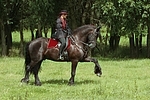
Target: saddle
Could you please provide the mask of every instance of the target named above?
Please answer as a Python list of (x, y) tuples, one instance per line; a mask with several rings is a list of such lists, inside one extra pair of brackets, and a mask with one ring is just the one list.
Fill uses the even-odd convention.
[[(58, 39), (52, 38), (50, 38), (47, 46), (48, 49), (53, 48), (59, 48), (61, 44)], [(65, 50), (66, 50), (70, 47), (71, 43), (71, 41), (69, 37), (67, 37), (66, 41), (66, 45), (64, 49)]]

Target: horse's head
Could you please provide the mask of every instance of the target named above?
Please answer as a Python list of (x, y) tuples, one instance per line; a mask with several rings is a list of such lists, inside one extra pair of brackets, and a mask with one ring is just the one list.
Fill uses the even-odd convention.
[(92, 30), (88, 36), (88, 43), (90, 48), (94, 48), (96, 46), (96, 42), (98, 37), (100, 34), (99, 29), (100, 31), (100, 27), (97, 27), (93, 29), (93, 32)]
[(76, 38), (78, 42), (79, 40), (79, 44), (81, 41), (82, 44), (87, 45), (91, 48), (94, 48), (96, 46), (96, 42), (98, 37), (100, 33), (99, 34), (100, 27), (98, 27), (91, 25), (84, 25), (74, 30), (73, 34)]

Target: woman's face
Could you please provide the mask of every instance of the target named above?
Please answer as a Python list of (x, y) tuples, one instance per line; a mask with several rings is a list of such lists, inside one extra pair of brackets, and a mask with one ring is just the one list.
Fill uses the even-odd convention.
[(67, 14), (63, 14), (63, 18), (66, 19), (67, 18)]

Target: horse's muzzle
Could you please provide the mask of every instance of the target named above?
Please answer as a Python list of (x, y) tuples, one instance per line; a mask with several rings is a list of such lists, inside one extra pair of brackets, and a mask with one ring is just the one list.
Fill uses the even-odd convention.
[(92, 50), (96, 45), (96, 43), (90, 43), (89, 46)]

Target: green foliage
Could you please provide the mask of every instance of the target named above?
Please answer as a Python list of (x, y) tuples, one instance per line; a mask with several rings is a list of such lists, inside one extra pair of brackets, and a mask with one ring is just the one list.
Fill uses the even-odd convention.
[[(24, 10), (26, 10), (25, 14), (24, 13), (25, 17), (24, 22), (27, 28), (31, 26), (34, 27), (38, 28), (37, 27), (37, 23), (38, 25), (39, 23), (43, 26), (52, 26), (52, 25), (54, 21), (54, 15), (53, 17), (54, 13), (54, 5), (53, 0), (38, 0), (32, 1), (31, 0), (23, 2), (25, 3)], [(28, 18), (26, 15), (29, 15)]]
[(23, 76), (24, 72), (23, 64), (24, 60), (23, 58), (13, 57), (9, 57), (11, 58), (0, 58), (0, 63), (1, 67), (0, 74), (0, 99), (3, 100), (148, 100), (150, 97), (150, 86), (149, 81), (150, 83), (150, 78), (149, 69), (150, 71), (149, 63), (149, 59), (129, 60), (131, 59), (113, 59), (113, 60), (105, 58), (99, 59), (100, 64), (102, 67), (103, 73), (102, 77), (97, 77), (94, 73), (94, 67), (93, 63), (79, 63), (78, 66), (75, 81), (75, 85), (73, 86), (69, 86), (67, 85), (69, 77), (70, 77), (70, 63), (64, 62), (59, 63), (61, 62), (46, 61), (42, 64), (42, 68), (40, 73), (39, 73), (42, 84), (43, 83), (41, 87), (34, 86), (34, 80), (32, 74), (30, 78), (30, 82), (28, 85), (24, 84), (23, 85), (20, 81)]
[(0, 2), (0, 10), (1, 14), (0, 15), (0, 20), (2, 16), (4, 12), (3, 13), (4, 9), (4, 6), (2, 0)]
[(147, 21), (150, 17), (148, 8), (150, 7), (149, 2), (150, 1), (144, 0), (140, 1), (128, 0), (107, 0), (103, 1), (101, 0), (97, 0), (94, 6), (99, 10), (101, 14), (99, 15), (101, 19), (102, 22), (110, 28), (110, 33), (111, 35), (115, 34), (124, 35), (130, 35), (131, 33), (135, 33), (137, 36), (142, 33), (143, 35), (143, 30), (145, 30), (147, 25), (149, 21)]
[(4, 23), (12, 24), (12, 30), (19, 30), (20, 22), (23, 22), (25, 28), (29, 28), (30, 26), (34, 26), (33, 27), (37, 25), (37, 23), (39, 23), (43, 26), (52, 26), (54, 18), (53, 19), (54, 11), (54, 5), (53, 0), (12, 0), (8, 1), (4, 0), (1, 0), (0, 3), (0, 7), (1, 17), (3, 16), (4, 21), (5, 21)]

